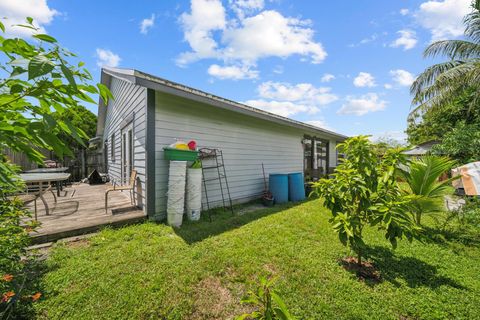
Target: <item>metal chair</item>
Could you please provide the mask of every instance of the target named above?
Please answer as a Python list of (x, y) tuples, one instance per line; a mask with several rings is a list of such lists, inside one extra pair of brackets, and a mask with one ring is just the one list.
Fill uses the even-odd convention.
[(105, 198), (105, 212), (107, 215), (108, 211), (108, 196), (109, 192), (114, 191), (121, 191), (126, 190), (130, 191), (130, 200), (132, 205), (136, 205), (135, 197), (134, 196), (134, 189), (136, 182), (137, 175), (137, 171), (136, 170), (132, 170), (129, 181), (129, 185), (120, 186), (116, 185), (114, 181), (112, 187), (110, 187), (106, 189)]

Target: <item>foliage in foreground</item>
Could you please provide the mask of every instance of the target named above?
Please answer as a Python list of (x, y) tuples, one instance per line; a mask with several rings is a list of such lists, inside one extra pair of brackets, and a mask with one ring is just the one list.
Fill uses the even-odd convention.
[(439, 205), (442, 201), (436, 201), (440, 198), (444, 196), (447, 191), (451, 189), (451, 182), (456, 179), (460, 178), (460, 176), (454, 177), (440, 181), (441, 176), (448, 173), (456, 162), (445, 157), (433, 156), (427, 156), (411, 161), (406, 169), (401, 171), (402, 176), (408, 185), (408, 192), (416, 196), (412, 201), (410, 208), (417, 224), (421, 224), (422, 215), (427, 212), (442, 211), (444, 207)]
[(22, 188), (22, 184), (17, 180), (15, 180), (15, 174), (16, 168), (7, 162), (1, 155), (0, 162), (3, 166), (8, 168), (10, 173), (9, 180), (16, 181), (14, 185), (0, 182), (0, 290), (0, 319), (17, 318), (27, 318), (27, 314), (31, 311), (31, 303), (39, 299), (41, 294), (35, 291), (35, 281), (30, 280), (29, 259), (23, 259), (26, 255), (26, 249), (30, 242), (29, 232), (34, 230), (36, 224), (21, 222), (25, 219), (30, 218), (30, 213), (23, 208), (23, 204), (19, 199), (9, 197), (10, 194)]
[(367, 136), (359, 136), (348, 139), (337, 147), (344, 152), (345, 158), (342, 163), (338, 166), (330, 179), (323, 179), (313, 184), (315, 194), (324, 198), (324, 206), (331, 210), (332, 214), (330, 221), (342, 244), (354, 251), (357, 256), (357, 262), (361, 265), (361, 259), (365, 255), (366, 245), (363, 239), (363, 231), (367, 226), (376, 227), (383, 232), (385, 236), (395, 249), (398, 240), (404, 237), (411, 241), (416, 234), (417, 228), (409, 213), (409, 208), (412, 198), (404, 194), (396, 181), (398, 168), (401, 164), (405, 165), (406, 159), (401, 153), (402, 149), (387, 149), (384, 155), (378, 156)]
[[(110, 91), (102, 84), (93, 85), (89, 83), (92, 79), (91, 74), (83, 67), (84, 63), (72, 64), (69, 60), (73, 59), (76, 55), (61, 47), (52, 36), (40, 33), (33, 23), (33, 19), (27, 18), (25, 23), (22, 27), (30, 30), (33, 34), (30, 40), (0, 36), (0, 149), (9, 148), (14, 151), (24, 153), (33, 161), (41, 163), (43, 156), (37, 149), (42, 148), (52, 150), (61, 158), (66, 154), (72, 154), (67, 142), (61, 139), (62, 136), (70, 136), (78, 143), (82, 145), (87, 136), (83, 130), (74, 126), (65, 115), (68, 109), (78, 107), (81, 102), (96, 103), (88, 94), (99, 94), (105, 101), (112, 97)], [(0, 179), (7, 183), (8, 174), (0, 167)], [(0, 20), (0, 30), (5, 32), (4, 24)]]
[(273, 288), (274, 280), (273, 278), (269, 279), (262, 277), (260, 280), (260, 286), (254, 291), (249, 291), (246, 297), (242, 299), (241, 303), (250, 305), (255, 307), (256, 310), (250, 313), (244, 314), (235, 319), (240, 320), (250, 319), (257, 320), (293, 320), (295, 319), (290, 313), (284, 301)]

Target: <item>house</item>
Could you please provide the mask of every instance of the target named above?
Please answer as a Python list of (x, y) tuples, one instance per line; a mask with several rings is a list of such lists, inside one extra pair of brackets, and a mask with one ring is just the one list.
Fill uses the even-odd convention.
[[(151, 219), (159, 220), (166, 217), (166, 199), (169, 162), (164, 159), (163, 148), (178, 140), (195, 140), (198, 146), (222, 149), (232, 200), (237, 203), (244, 202), (260, 197), (264, 187), (261, 164), (264, 163), (266, 174), (305, 171), (308, 175), (319, 176), (332, 170), (337, 164), (336, 144), (348, 137), (336, 133), (254, 108), (132, 69), (104, 68), (101, 73), (101, 82), (110, 89), (115, 98), (106, 105), (100, 100), (96, 141), (100, 141), (109, 176), (117, 181), (125, 183), (133, 167), (138, 171), (137, 187), (135, 191), (138, 205), (142, 207)], [(221, 203), (221, 194), (218, 182), (212, 181), (207, 183), (210, 201)]]
[(420, 157), (425, 155), (429, 153), (433, 146), (439, 144), (440, 142), (438, 141), (432, 140), (420, 144), (410, 149), (403, 152), (405, 154), (410, 157)]

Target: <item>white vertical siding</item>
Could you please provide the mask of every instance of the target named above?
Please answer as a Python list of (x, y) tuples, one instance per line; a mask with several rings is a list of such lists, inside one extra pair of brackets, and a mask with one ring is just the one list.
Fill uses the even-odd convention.
[[(107, 141), (108, 157), (107, 166), (109, 176), (117, 181), (121, 181), (121, 128), (126, 125), (125, 121), (132, 119), (133, 123), (134, 153), (134, 167), (138, 172), (138, 178), (139, 184), (135, 191), (139, 206), (144, 207), (145, 190), (145, 170), (146, 114), (146, 88), (112, 77), (110, 89), (115, 99), (109, 101), (107, 107), (104, 136), (104, 142)], [(114, 157), (111, 156), (111, 142), (112, 134), (114, 134)]]
[[(186, 99), (157, 92), (156, 97), (155, 123), (156, 201), (156, 215), (160, 218), (165, 216), (168, 173), (168, 161), (164, 160), (163, 149), (177, 139), (187, 141), (196, 140), (199, 147), (219, 148), (223, 151), (228, 180), (232, 199), (236, 202), (247, 201), (259, 197), (264, 189), (264, 184), (261, 166), (264, 162), (267, 179), (269, 173), (303, 172), (303, 154), (302, 141), (304, 132), (298, 129), (288, 127), (199, 103)], [(217, 180), (207, 183), (209, 200), (221, 205), (221, 194)]]

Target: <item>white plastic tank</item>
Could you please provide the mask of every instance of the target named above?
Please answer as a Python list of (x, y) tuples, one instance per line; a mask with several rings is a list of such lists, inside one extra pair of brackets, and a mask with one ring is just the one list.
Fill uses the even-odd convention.
[(169, 175), (167, 197), (167, 221), (169, 225), (176, 227), (180, 227), (183, 220), (185, 197), (186, 171), (187, 161), (170, 161), (169, 170)]
[(201, 205), (202, 177), (202, 168), (188, 168), (187, 173), (186, 202), (187, 216), (189, 220), (193, 221), (197, 221), (200, 219), (201, 209)]

